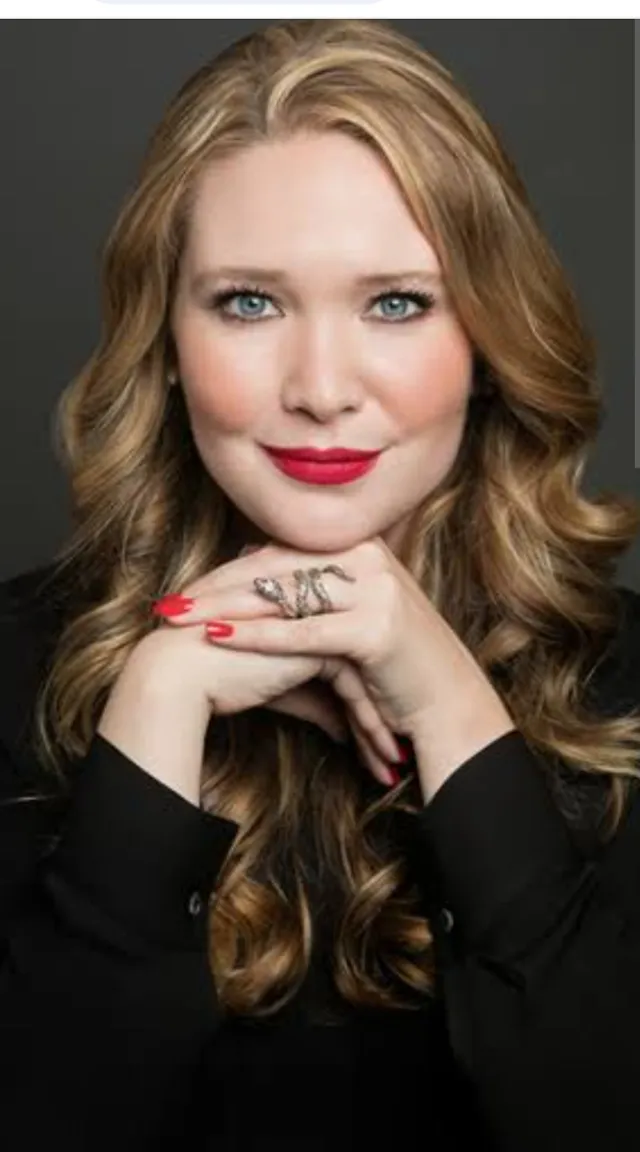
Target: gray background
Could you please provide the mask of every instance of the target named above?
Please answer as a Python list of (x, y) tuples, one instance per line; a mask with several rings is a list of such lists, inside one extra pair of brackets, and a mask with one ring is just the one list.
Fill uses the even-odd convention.
[[(68, 533), (70, 520), (66, 478), (53, 454), (51, 422), (57, 396), (90, 355), (100, 331), (98, 280), (99, 251), (127, 190), (133, 183), (147, 138), (177, 88), (198, 67), (228, 43), (270, 21), (208, 19), (183, 21), (4, 20), (0, 40), (0, 129), (2, 136), (0, 302), (1, 306), (0, 481), (3, 545), (1, 579), (49, 561)], [(598, 343), (606, 416), (586, 474), (584, 489), (592, 496), (602, 488), (640, 495), (634, 450), (634, 132), (633, 103), (634, 21), (628, 20), (389, 20), (450, 66), (497, 131), (523, 176), (536, 210), (569, 275)], [(640, 591), (640, 541), (636, 541), (619, 565), (617, 581)]]

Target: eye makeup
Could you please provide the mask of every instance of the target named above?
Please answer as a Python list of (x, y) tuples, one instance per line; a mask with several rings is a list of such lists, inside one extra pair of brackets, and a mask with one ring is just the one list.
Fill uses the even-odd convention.
[[(260, 315), (256, 317), (235, 315), (225, 310), (228, 303), (236, 297), (247, 296), (262, 300), (274, 301), (274, 297), (257, 286), (249, 283), (240, 283), (218, 291), (210, 297), (209, 307), (220, 314), (224, 321), (247, 323), (252, 323), (256, 319), (263, 319)], [(383, 318), (384, 322), (395, 324), (408, 322), (412, 320), (419, 319), (432, 310), (436, 303), (436, 297), (431, 293), (419, 289), (391, 288), (368, 299), (367, 309), (382, 301), (390, 298), (408, 300), (418, 306), (419, 312), (397, 318), (389, 317)]]

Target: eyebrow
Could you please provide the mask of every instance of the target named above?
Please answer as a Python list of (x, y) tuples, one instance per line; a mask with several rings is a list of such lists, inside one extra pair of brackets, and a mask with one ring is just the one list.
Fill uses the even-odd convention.
[[(238, 279), (251, 279), (279, 285), (288, 283), (289, 278), (285, 270), (262, 268), (254, 266), (221, 266), (214, 269), (208, 269), (196, 274), (193, 280), (193, 286), (197, 291), (208, 282), (223, 278)], [(356, 277), (354, 282), (358, 286), (371, 287), (384, 284), (419, 280), (436, 284), (442, 283), (442, 276), (437, 270), (421, 269), (370, 273)]]

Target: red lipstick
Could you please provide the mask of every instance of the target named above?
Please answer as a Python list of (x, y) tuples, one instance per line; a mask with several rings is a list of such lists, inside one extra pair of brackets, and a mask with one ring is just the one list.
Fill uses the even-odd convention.
[(265, 449), (273, 455), (284, 456), (293, 459), (306, 459), (324, 462), (348, 461), (364, 459), (379, 454), (378, 450), (363, 450), (352, 448), (337, 447), (323, 449), (310, 446), (292, 447), (279, 447), (264, 445)]
[(371, 471), (380, 456), (380, 452), (341, 448), (322, 450), (306, 447), (294, 449), (263, 447), (277, 468), (287, 475), (306, 483), (324, 485), (348, 483)]

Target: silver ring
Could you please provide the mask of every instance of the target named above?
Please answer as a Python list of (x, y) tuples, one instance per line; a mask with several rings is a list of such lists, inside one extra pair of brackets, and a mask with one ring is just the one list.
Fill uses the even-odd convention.
[[(328, 592), (321, 578), (322, 573), (332, 573), (349, 582), (356, 582), (356, 578), (347, 574), (340, 565), (331, 564), (322, 568), (296, 569), (293, 574), (296, 582), (296, 599), (295, 608), (291, 605), (279, 581), (271, 577), (256, 577), (253, 582), (255, 591), (268, 601), (277, 603), (284, 617), (297, 618), (333, 611), (334, 607)], [(314, 592), (320, 604), (320, 609), (313, 609), (308, 602), (309, 591)]]

